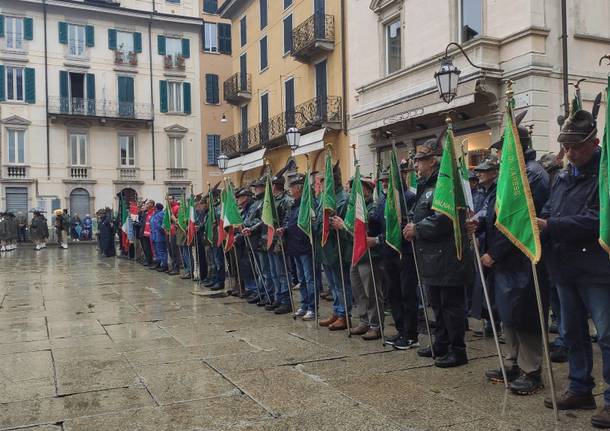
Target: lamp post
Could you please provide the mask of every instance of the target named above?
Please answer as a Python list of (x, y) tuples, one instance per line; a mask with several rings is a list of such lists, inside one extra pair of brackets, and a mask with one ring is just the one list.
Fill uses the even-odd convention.
[(228, 161), (229, 159), (227, 155), (223, 153), (219, 155), (217, 159), (217, 165), (220, 170), (224, 173), (228, 166)]
[(298, 149), (300, 141), (301, 135), (300, 131), (298, 128), (294, 127), (290, 127), (286, 132), (286, 138), (289, 146), (293, 154)]
[(449, 56), (448, 51), (450, 46), (456, 46), (462, 53), (470, 65), (481, 70), (487, 70), (488, 68), (475, 65), (470, 59), (462, 47), (458, 43), (452, 42), (447, 45), (444, 56), (441, 60), (441, 67), (434, 75), (436, 82), (439, 95), (442, 100), (446, 103), (451, 103), (456, 96), (459, 83), (459, 78), (461, 71), (453, 64), (453, 60), (451, 56)]

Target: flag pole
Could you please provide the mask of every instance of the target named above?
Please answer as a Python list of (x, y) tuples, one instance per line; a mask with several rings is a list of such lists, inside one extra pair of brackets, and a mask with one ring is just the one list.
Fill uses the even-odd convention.
[(254, 264), (259, 274), (259, 280), (260, 280), (265, 292), (267, 299), (270, 303), (272, 302), (262, 273), (257, 261), (255, 252), (254, 251), (250, 241), (249, 236), (245, 236), (247, 244), (250, 249)]
[[(432, 358), (435, 356), (431, 331), (427, 307), (428, 305), (427, 296), (421, 282), (420, 274), (414, 241), (410, 241), (418, 283), (418, 286), (422, 300), (424, 318), (428, 335)], [(400, 194), (402, 202), (404, 206), (408, 223), (413, 221), (410, 219), (407, 205), (404, 194), (404, 188), (402, 176), (400, 170), (400, 166), (398, 166), (399, 174), (399, 180), (401, 192)], [(395, 142), (392, 139), (392, 148), (395, 154), (396, 154)]]
[[(198, 247), (199, 243), (198, 236), (199, 236), (197, 231), (195, 231), (195, 235), (194, 239), (195, 245), (195, 259), (195, 263), (192, 262), (192, 268), (191, 275), (193, 282), (198, 281), (200, 275), (199, 270), (199, 251)], [(191, 183), (191, 199), (193, 196), (193, 186)], [(207, 181), (208, 189), (210, 188), (210, 183)], [(190, 221), (190, 207), (189, 209), (189, 223)], [(194, 212), (194, 207), (193, 210)]]
[(551, 393), (551, 397), (555, 420), (557, 422), (559, 421), (558, 414), (558, 409), (555, 388), (554, 373), (553, 375), (552, 363), (550, 358), (548, 337), (546, 321), (544, 316), (541, 292), (537, 272), (536, 264), (532, 260), (531, 264), (532, 270), (539, 315), (545, 359), (547, 363), (549, 381)]
[[(235, 246), (233, 246), (233, 249), (235, 258), (236, 268), (235, 266), (236, 273), (236, 277), (233, 278), (233, 283), (237, 282), (240, 295), (240, 297), (243, 296), (243, 290), (241, 282), (239, 266), (238, 259), (237, 251)], [(225, 255), (225, 261), (227, 257), (227, 254), (224, 249), (224, 245), (223, 248), (223, 252)]]

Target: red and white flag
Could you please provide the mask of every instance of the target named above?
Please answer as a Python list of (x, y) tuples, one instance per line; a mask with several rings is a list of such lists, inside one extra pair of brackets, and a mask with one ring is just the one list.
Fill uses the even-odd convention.
[(353, 221), (353, 239), (352, 262), (352, 267), (355, 267), (367, 251), (367, 208), (362, 186), (359, 166), (357, 165), (354, 179), (352, 187), (352, 193), (354, 194)]

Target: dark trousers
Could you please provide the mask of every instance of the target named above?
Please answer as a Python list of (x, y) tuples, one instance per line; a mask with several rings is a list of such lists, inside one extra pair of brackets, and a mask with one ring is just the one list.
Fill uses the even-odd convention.
[(19, 226), (18, 229), (18, 241), (20, 242), (24, 242), (26, 239), (26, 227), (24, 226)]
[(140, 240), (142, 247), (142, 251), (144, 255), (144, 263), (148, 265), (152, 265), (153, 261), (152, 250), (151, 246), (150, 237), (143, 236)]
[(171, 265), (170, 270), (177, 272), (179, 272), (180, 268), (181, 259), (175, 235), (166, 236), (167, 242), (166, 240), (168, 254), (171, 258)]
[(397, 255), (382, 258), (382, 264), (383, 282), (387, 288), (387, 292), (388, 300), (397, 331), (407, 339), (418, 340), (417, 318), (418, 298), (417, 292), (418, 288), (418, 283), (413, 256), (409, 254), (404, 254), (402, 259)]
[(198, 237), (197, 242), (197, 254), (199, 266), (199, 277), (200, 281), (205, 280), (208, 276), (208, 268), (206, 256), (205, 241), (202, 237)]
[(427, 286), (428, 295), (428, 299), (435, 315), (435, 328), (434, 332), (435, 338), (434, 345), (438, 352), (442, 352), (450, 350), (461, 350), (465, 349), (465, 324), (466, 320), (465, 303), (465, 286)]

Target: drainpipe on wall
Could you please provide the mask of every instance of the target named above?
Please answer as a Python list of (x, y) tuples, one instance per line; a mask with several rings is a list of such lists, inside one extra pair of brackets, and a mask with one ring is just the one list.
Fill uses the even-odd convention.
[(561, 0), (561, 8), (562, 30), (562, 34), (561, 36), (562, 42), (563, 78), (563, 92), (564, 114), (564, 119), (567, 119), (569, 115), (569, 104), (568, 81), (568, 44), (567, 37), (568, 39), (567, 30), (567, 9), (566, 0)]
[(342, 44), (342, 92), (343, 102), (342, 123), (342, 127), (344, 135), (347, 135), (347, 103), (348, 105), (347, 97), (348, 93), (347, 84), (347, 49), (346, 45), (347, 27), (347, 21), (345, 16), (346, 8), (346, 0), (341, 0), (341, 22)]
[(151, 112), (152, 116), (151, 125), (151, 136), (152, 158), (152, 167), (153, 181), (156, 180), (156, 172), (155, 149), (155, 107), (154, 103), (153, 82), (152, 54), (152, 26), (153, 16), (155, 12), (155, 4), (154, 0), (153, 1), (153, 10), (150, 16), (148, 28), (149, 54), (149, 66), (150, 84)]
[(43, 0), (44, 30), (45, 37), (44, 38), (44, 51), (45, 73), (45, 100), (46, 134), (47, 177), (47, 180), (50, 180), (50, 136), (49, 113), (49, 103), (48, 80), (48, 53), (47, 38), (48, 40), (47, 31), (47, 5), (46, 0)]

